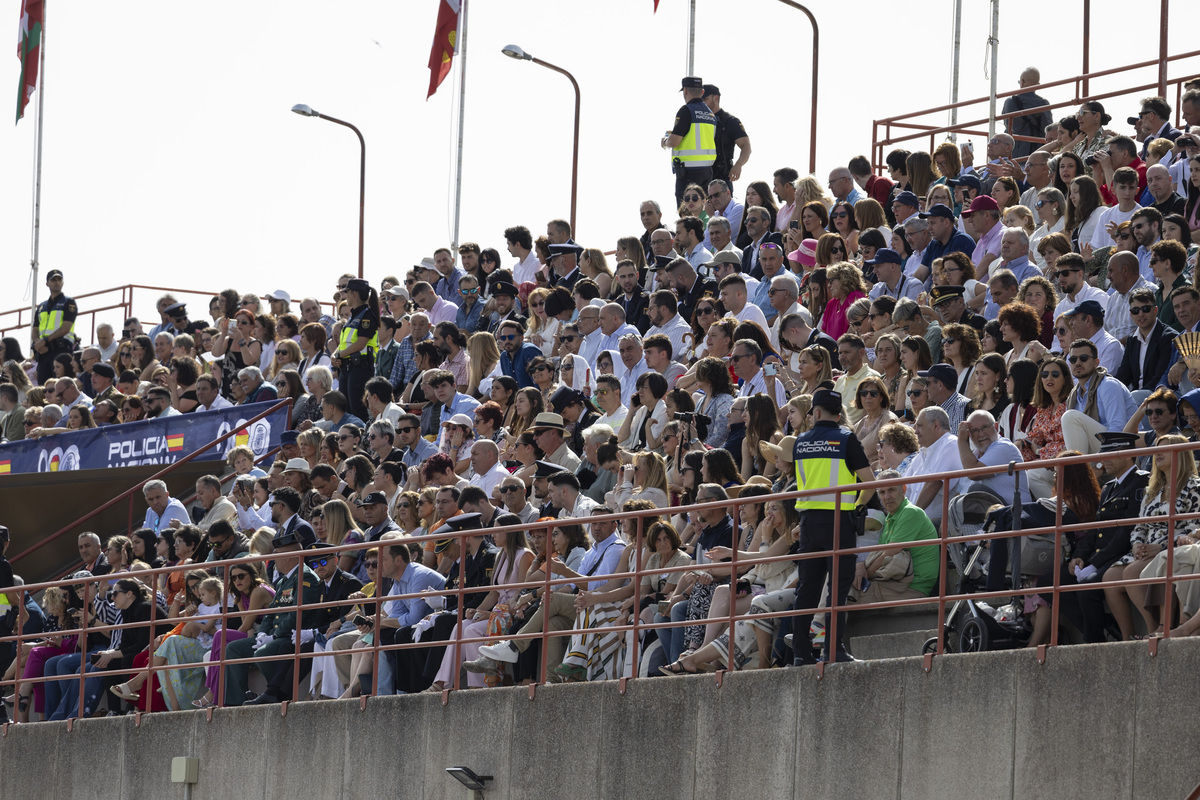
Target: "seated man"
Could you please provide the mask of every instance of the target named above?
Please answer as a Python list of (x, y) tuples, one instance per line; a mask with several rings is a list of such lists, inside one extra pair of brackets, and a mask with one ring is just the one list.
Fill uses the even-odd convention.
[(941, 407), (927, 407), (918, 414), (914, 429), (921, 447), (906, 473), (913, 482), (908, 485), (907, 494), (909, 501), (926, 512), (935, 525), (940, 525), (943, 507), (942, 489), (943, 481), (920, 481), (915, 479), (921, 476), (961, 470), (962, 466), (956, 436), (950, 432), (948, 415)]
[(1087, 339), (1079, 338), (1072, 342), (1068, 357), (1075, 383), (1066, 401), (1067, 409), (1061, 419), (1061, 424), (1065, 449), (1078, 451), (1085, 454), (1093, 454), (1099, 451), (1099, 441), (1095, 435), (1104, 431), (1121, 431), (1137, 409), (1137, 405), (1127, 387), (1114, 377), (1108, 375), (1098, 362), (1096, 345)]
[[(937, 544), (905, 548), (904, 543), (938, 539), (937, 531), (925, 512), (908, 502), (902, 484), (879, 489), (877, 493), (886, 515), (878, 544), (894, 544), (891, 548), (870, 553), (866, 560), (866, 585), (851, 589), (848, 599), (858, 602), (880, 602), (928, 596), (940, 574), (940, 550)], [(883, 471), (877, 476), (879, 480), (902, 478), (899, 472), (889, 469)]]
[(1135, 329), (1127, 340), (1121, 363), (1115, 375), (1122, 384), (1135, 389), (1153, 390), (1167, 372), (1175, 348), (1172, 343), (1178, 332), (1158, 318), (1158, 305), (1153, 288), (1134, 289), (1129, 298), (1129, 310)]
[[(304, 563), (301, 540), (295, 530), (286, 530), (274, 538), (275, 568), (280, 577), (274, 583), (275, 595), (261, 623), (258, 636), (233, 641), (226, 647), (226, 657), (232, 659), (260, 658), (292, 652), (295, 647), (293, 638), (296, 622), (296, 606), (298, 602), (317, 603), (321, 601), (321, 580)], [(257, 697), (246, 691), (250, 663), (227, 664), (225, 668), (225, 704), (233, 706), (274, 703), (290, 697), (292, 682), (292, 661), (281, 660), (265, 662), (260, 666), (267, 679), (267, 690)], [(272, 497), (272, 512), (278, 518), (294, 516), (300, 507), (299, 494), (282, 487)], [(301, 659), (301, 679), (311, 670), (311, 659)], [(312, 652), (311, 642), (301, 646), (301, 652)]]
[[(958, 428), (957, 443), (963, 469), (991, 467), (1023, 462), (1020, 450), (1009, 440), (1000, 436), (995, 419), (989, 411), (979, 410), (972, 413)], [(1005, 502), (1010, 502), (1014, 496), (1017, 478), (1006, 471), (974, 480), (968, 486), (962, 487), (963, 491), (987, 490)], [(1025, 471), (1017, 471), (1021, 486), (1021, 502), (1031, 502)]]
[[(421, 597), (403, 597), (399, 595), (418, 595), (428, 590), (438, 591), (445, 588), (446, 578), (437, 571), (418, 562), (411, 546), (403, 540), (403, 535), (393, 532), (384, 534), (379, 543), (379, 581), (391, 577), (390, 591), (381, 598), (383, 602), (382, 617), (379, 622), (379, 630), (373, 631), (379, 636), (381, 644), (395, 644), (412, 642), (413, 627), (432, 611), (426, 599)], [(378, 679), (379, 695), (393, 694), (398, 689), (405, 691), (396, 683), (398, 651), (390, 651), (380, 662), (381, 671)]]

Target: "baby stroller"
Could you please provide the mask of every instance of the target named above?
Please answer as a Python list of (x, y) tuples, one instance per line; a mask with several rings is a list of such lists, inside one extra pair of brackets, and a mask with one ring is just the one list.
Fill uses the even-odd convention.
[[(951, 540), (948, 545), (948, 552), (958, 574), (956, 595), (985, 590), (990, 572), (996, 568), (1002, 571), (991, 580), (994, 587), (1009, 571), (1010, 563), (997, 563), (991, 559), (991, 552), (982, 541), (973, 541), (969, 538), (985, 531), (992, 532), (1007, 528), (1018, 532), (1021, 528), (1019, 484), (1011, 506), (989, 516), (989, 509), (1004, 503), (999, 496), (989, 491), (977, 489), (956, 496), (949, 502), (949, 521)], [(944, 651), (965, 653), (1022, 647), (1028, 642), (1032, 629), (1024, 615), (1021, 597), (1006, 605), (995, 607), (983, 601), (967, 600), (956, 601), (947, 612), (942, 633)], [(1040, 574), (1039, 564), (1045, 557), (1044, 541), (1033, 545), (1014, 536), (1010, 562), (1020, 566), (1011, 570), (1013, 591), (1019, 591), (1022, 575)], [(936, 653), (938, 641), (936, 636), (924, 642), (922, 653)], [(1000, 527), (1003, 521), (1010, 518), (1011, 526)], [(1049, 538), (1052, 558), (1053, 539)], [(1040, 540), (1050, 537), (1029, 537)]]

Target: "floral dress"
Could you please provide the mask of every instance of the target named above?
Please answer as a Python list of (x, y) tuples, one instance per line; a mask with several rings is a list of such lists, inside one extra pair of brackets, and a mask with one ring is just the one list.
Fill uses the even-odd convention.
[(1027, 438), (1033, 440), (1041, 440), (1045, 442), (1037, 452), (1038, 459), (1042, 460), (1054, 458), (1064, 449), (1064, 442), (1061, 424), (1061, 419), (1066, 410), (1066, 404), (1062, 403), (1052, 408), (1038, 408), (1025, 433)]
[[(1140, 543), (1161, 546), (1167, 543), (1168, 525), (1165, 519), (1163, 522), (1142, 523), (1135, 526), (1130, 536), (1131, 545)], [(1193, 475), (1187, 481), (1179, 495), (1175, 508), (1176, 514), (1187, 514), (1200, 512), (1200, 476)], [(1148, 496), (1144, 499), (1139, 517), (1164, 516), (1168, 513), (1168, 502), (1161, 492), (1152, 499)], [(1175, 522), (1175, 535), (1192, 534), (1197, 528), (1197, 520), (1189, 520)], [(1120, 558), (1114, 565), (1127, 565), (1136, 560), (1131, 551)]]

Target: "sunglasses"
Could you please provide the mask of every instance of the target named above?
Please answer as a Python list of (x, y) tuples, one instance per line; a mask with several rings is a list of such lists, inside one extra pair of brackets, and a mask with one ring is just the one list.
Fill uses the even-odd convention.
[(1155, 305), (1145, 305), (1141, 306), (1130, 306), (1130, 313), (1134, 315), (1145, 313), (1149, 313), (1155, 311)]
[(1065, 328), (1058, 328), (1055, 333), (1060, 336), (1064, 336), (1068, 335), (1069, 331)]
[(905, 393), (910, 397), (914, 397), (919, 396), (923, 394), (925, 390), (921, 389), (910, 389)]
[(250, 575), (247, 573), (231, 573), (231, 579), (236, 582), (237, 581), (250, 578)]
[(697, 313), (701, 315), (706, 315), (711, 313), (715, 313), (716, 310), (715, 307), (705, 307), (703, 308), (698, 308)]
[(520, 491), (522, 490), (522, 487), (516, 486), (508, 486), (504, 487), (500, 487), (500, 491), (505, 494)]
[(858, 392), (858, 397), (862, 398), (865, 397), (876, 398), (880, 396), (880, 393), (876, 390), (862, 390)]
[(959, 342), (959, 340), (955, 338), (949, 337), (943, 339), (943, 345), (955, 344)]
[(512, 334), (505, 335), (500, 335), (496, 337), (500, 341), (511, 341), (516, 339), (518, 335)]
[(683, 198), (684, 202), (697, 202), (701, 201), (701, 197), (697, 195), (688, 195)]
[(1077, 356), (1070, 356), (1068, 360), (1070, 364), (1082, 363), (1086, 363), (1091, 360), (1092, 356), (1089, 354), (1082, 354)]
[(831, 218), (844, 218), (848, 217), (848, 212), (844, 211), (835, 212), (831, 214)]
[(309, 562), (310, 566), (318, 566), (322, 567), (326, 566), (330, 563), (331, 559), (327, 558), (323, 558), (319, 559), (310, 559)]
[(573, 335), (565, 335), (559, 337), (559, 340), (563, 342), (572, 342), (576, 341), (577, 337)]
[(376, 568), (378, 565), (378, 561), (366, 561), (364, 563), (367, 568)]
[(397, 428), (398, 433), (407, 433), (416, 430), (416, 426), (407, 426), (405, 427)]
[(552, 371), (551, 367), (544, 365), (540, 365), (533, 370), (535, 372), (548, 371)]
[(1041, 378), (1045, 379), (1052, 378), (1056, 379), (1062, 377), (1062, 373), (1056, 370), (1054, 371), (1041, 371)]
[(1168, 413), (1167, 408), (1146, 408), (1146, 414), (1150, 416), (1158, 416), (1163, 415)]

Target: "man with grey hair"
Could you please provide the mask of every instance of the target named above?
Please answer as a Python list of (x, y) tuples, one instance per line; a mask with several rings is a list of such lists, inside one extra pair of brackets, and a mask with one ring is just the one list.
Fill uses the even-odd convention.
[(642, 338), (637, 333), (626, 333), (620, 337), (617, 347), (620, 363), (614, 363), (614, 373), (622, 383), (622, 404), (629, 408), (632, 397), (637, 391), (636, 384), (639, 377), (651, 370), (645, 359)]
[(848, 168), (844, 166), (834, 168), (829, 174), (828, 181), (829, 190), (834, 194), (836, 202), (847, 202), (852, 205), (859, 200), (866, 199), (865, 195), (858, 189)]
[(606, 350), (617, 350), (620, 339), (624, 336), (632, 334), (640, 337), (640, 332), (635, 326), (628, 323), (625, 310), (619, 303), (611, 302), (600, 308), (598, 316), (601, 335), (596, 350), (597, 354)]
[(115, 336), (113, 326), (108, 323), (100, 323), (96, 329), (96, 346), (100, 352), (100, 359), (107, 362), (116, 351), (119, 344)]
[(468, 482), (472, 486), (480, 487), (489, 499), (493, 496), (493, 491), (509, 473), (498, 461), (499, 457), (499, 449), (494, 441), (486, 439), (479, 439), (471, 445), (470, 456), (472, 475)]
[[(924, 511), (912, 504), (906, 497), (903, 485), (894, 485), (875, 490), (886, 515), (878, 544), (894, 545), (888, 549), (870, 552), (863, 563), (863, 576), (868, 581), (864, 589), (858, 580), (847, 598), (854, 602), (871, 603), (928, 596), (940, 575), (940, 551), (936, 544), (916, 547), (905, 547), (908, 543), (938, 539), (938, 532)], [(879, 480), (895, 480), (903, 477), (896, 470), (889, 469), (883, 471), (877, 476)]]
[[(988, 141), (986, 152), (988, 162), (1006, 162), (1012, 160), (1014, 147), (1016, 143), (1013, 137), (1005, 133), (997, 133)], [(979, 180), (981, 185), (979, 196), (989, 196), (996, 181), (1001, 175), (997, 170), (988, 169), (990, 164), (986, 163), (976, 170), (976, 176)]]
[[(1019, 449), (1009, 440), (1000, 436), (995, 418), (988, 410), (973, 411), (959, 426), (957, 433), (957, 445), (963, 470), (990, 467), (1024, 462)], [(1022, 504), (1031, 500), (1025, 471), (1017, 471), (1012, 475), (1006, 471), (972, 481), (966, 491), (988, 491), (1000, 498), (1006, 505), (1012, 502), (1018, 477), (1020, 481)]]
[(599, 463), (598, 448), (615, 435), (614, 429), (608, 424), (598, 423), (586, 428), (582, 434), (583, 447), (581, 463), (575, 474), (583, 488), (582, 493), (598, 503), (603, 503), (606, 493), (615, 487), (617, 476), (615, 472), (604, 469)]
[(196, 480), (195, 491), (196, 502), (206, 512), (196, 526), (207, 533), (213, 524), (222, 519), (232, 525), (237, 526), (237, 510), (233, 503), (227, 498), (222, 496), (222, 489), (220, 480), (216, 476), (210, 474), (201, 476)]
[(503, 504), (503, 511), (516, 514), (524, 524), (529, 524), (535, 521), (539, 515), (538, 509), (529, 502), (526, 484), (521, 478), (514, 475), (510, 475), (501, 480), (498, 488), (500, 500)]
[[(921, 476), (961, 470), (962, 465), (956, 436), (951, 431), (949, 417), (943, 409), (931, 405), (920, 412), (914, 426), (920, 448), (905, 475), (913, 482), (908, 484), (906, 495), (909, 501), (925, 511), (934, 524), (940, 526), (943, 506), (942, 492), (943, 480), (925, 481), (915, 480)], [(954, 493), (957, 482), (951, 480), (950, 489)], [(930, 380), (930, 390), (937, 381)], [(927, 373), (921, 372), (923, 378)]]
[(417, 374), (415, 347), (417, 343), (432, 338), (430, 318), (424, 311), (416, 311), (410, 315), (410, 334), (401, 341), (388, 378), (393, 387), (393, 391), (402, 391), (410, 380)]
[(277, 399), (277, 391), (271, 383), (265, 382), (261, 370), (255, 366), (248, 366), (239, 371), (238, 376), (246, 395), (245, 404), (249, 404)]
[(404, 459), (404, 450), (395, 447), (396, 433), (395, 427), (389, 420), (379, 420), (370, 424), (367, 431), (367, 445), (378, 462), (391, 461), (403, 463)]
[(662, 210), (658, 202), (654, 200), (644, 200), (639, 207), (639, 214), (644, 230), (640, 237), (640, 242), (647, 261), (652, 263), (654, 259), (654, 253), (651, 248), (651, 237), (655, 231), (666, 228), (661, 222)]
[(779, 334), (783, 319), (790, 314), (799, 315), (804, 321), (807, 326), (811, 321), (811, 315), (808, 310), (798, 303), (799, 289), (798, 284), (789, 275), (777, 275), (771, 279), (768, 299), (774, 314), (774, 319), (770, 326), (768, 333), (772, 347), (778, 351), (780, 347)]
[(142, 489), (144, 498), (148, 506), (144, 519), (143, 527), (149, 528), (158, 536), (168, 527), (179, 527), (171, 523), (191, 524), (191, 519), (185, 506), (177, 499), (170, 497), (165, 482), (156, 479), (147, 482)]
[(735, 246), (732, 239), (732, 228), (729, 220), (722, 217), (715, 216), (710, 218), (706, 228), (706, 233), (704, 243), (714, 255), (719, 252), (730, 252), (736, 255), (740, 263), (742, 255), (742, 249)]
[(156, 309), (160, 317), (160, 322), (151, 328), (147, 335), (154, 342), (159, 333), (168, 330), (173, 330), (170, 316), (166, 313), (166, 309), (179, 301), (171, 294), (163, 294), (156, 302)]
[(985, 307), (985, 319), (991, 320), (996, 319), (1002, 307), (1015, 301), (1019, 290), (1018, 280), (1011, 270), (1005, 269), (996, 269), (988, 281), (988, 301)]
[(1029, 235), (1022, 227), (1005, 227), (1001, 235), (1001, 248), (1000, 252), (1001, 262), (998, 268), (1011, 270), (1019, 283), (1030, 277), (1041, 275), (1041, 271), (1029, 261), (1028, 255), (1029, 245)]
[(933, 238), (932, 228), (928, 220), (914, 214), (903, 223), (912, 253), (905, 262), (903, 269), (903, 274), (913, 278), (923, 284), (927, 292), (931, 282), (931, 267), (922, 263), (927, 249)]
[[(732, 193), (730, 184), (724, 180), (717, 178), (709, 182), (707, 189), (708, 195), (705, 202), (705, 206), (710, 216), (709, 229), (713, 220), (720, 219), (724, 220), (725, 240), (728, 244), (728, 237), (740, 229), (744, 206), (735, 199)], [(705, 243), (715, 252), (724, 248), (706, 234)]]

